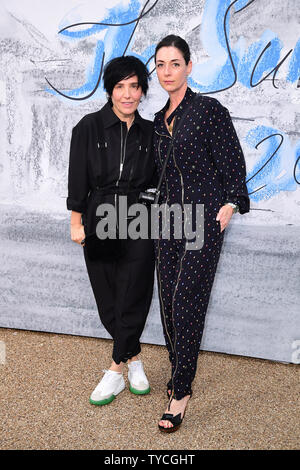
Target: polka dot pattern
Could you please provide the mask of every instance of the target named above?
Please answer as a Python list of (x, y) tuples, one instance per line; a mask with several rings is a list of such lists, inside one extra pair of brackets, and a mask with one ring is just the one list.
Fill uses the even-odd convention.
[[(228, 112), (215, 98), (200, 96), (195, 99), (174, 141), (174, 149), (170, 156), (161, 190), (160, 204), (204, 204), (204, 236), (203, 245), (200, 250), (187, 250), (185, 238), (178, 240), (171, 236), (169, 241), (161, 237), (155, 241), (157, 274), (163, 331), (172, 367), (172, 378), (168, 385), (172, 386), (175, 398), (180, 399), (192, 393), (191, 386), (195, 375), (207, 308), (224, 237), (224, 231), (220, 232), (220, 224), (216, 219), (217, 213), (227, 199), (235, 203), (243, 210), (243, 204), (247, 203), (248, 194), (245, 185), (245, 163), (242, 151)], [(169, 103), (157, 113), (154, 122), (154, 144), (156, 165), (161, 171), (171, 138), (164, 121), (164, 115)], [(168, 117), (168, 124), (175, 118), (175, 127), (187, 107), (195, 94), (188, 88), (183, 100), (173, 113)]]

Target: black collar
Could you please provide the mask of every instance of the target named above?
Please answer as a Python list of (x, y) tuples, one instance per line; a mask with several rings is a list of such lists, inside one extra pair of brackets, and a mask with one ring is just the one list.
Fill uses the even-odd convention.
[[(175, 115), (180, 116), (183, 114), (186, 107), (191, 101), (195, 94), (188, 86), (184, 96), (182, 100), (176, 108), (168, 118), (167, 121), (169, 125), (173, 119)], [(163, 119), (164, 121), (164, 117), (165, 113), (169, 107), (170, 103), (170, 98), (165, 105), (161, 110), (154, 114), (156, 116)]]
[[(123, 122), (119, 118), (112, 109), (112, 108), (109, 102), (107, 102), (100, 111), (103, 122), (104, 127), (105, 129), (110, 127), (118, 123)], [(136, 123), (137, 124), (142, 128), (140, 129), (146, 130), (146, 121), (142, 118), (137, 110), (135, 112), (135, 117), (133, 122), (132, 125)]]
[[(188, 87), (184, 96), (182, 100), (177, 107), (168, 118), (167, 122), (169, 126), (173, 119), (176, 115), (176, 121), (184, 114), (185, 110), (192, 100), (196, 93), (194, 92)], [(170, 135), (165, 124), (164, 117), (166, 112), (169, 107), (170, 100), (169, 98), (164, 107), (159, 111), (155, 113), (154, 128), (158, 133), (169, 136)], [(176, 128), (176, 123), (175, 121), (175, 130)]]

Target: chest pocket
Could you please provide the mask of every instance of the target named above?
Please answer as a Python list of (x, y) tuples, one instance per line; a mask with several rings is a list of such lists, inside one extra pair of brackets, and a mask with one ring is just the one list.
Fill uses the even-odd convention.
[(107, 142), (103, 141), (99, 141), (98, 143), (97, 141), (97, 148), (100, 150), (106, 149), (107, 147)]
[(148, 147), (144, 145), (139, 145), (138, 150), (139, 148), (139, 157), (142, 158), (146, 158), (148, 150)]
[(143, 174), (144, 168), (146, 161), (147, 147), (143, 145), (141, 145), (138, 140), (137, 143), (136, 150), (134, 153), (134, 157), (131, 162), (128, 180), (129, 185), (130, 184)]
[(96, 164), (96, 170), (97, 174), (96, 175), (97, 185), (100, 186), (106, 185), (105, 184), (107, 180), (109, 170), (110, 171), (108, 167), (108, 154), (107, 156), (108, 145), (106, 141), (101, 139), (96, 144), (97, 147), (96, 154), (97, 159)]

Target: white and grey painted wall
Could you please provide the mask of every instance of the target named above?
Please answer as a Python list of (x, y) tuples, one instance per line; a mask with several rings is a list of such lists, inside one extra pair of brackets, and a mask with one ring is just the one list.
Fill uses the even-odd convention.
[[(151, 119), (168, 98), (157, 82), (153, 60), (154, 45), (164, 36), (171, 33), (179, 34), (187, 40), (192, 52), (193, 68), (189, 85), (196, 91), (213, 96), (229, 109), (244, 151), (247, 167), (247, 182), (251, 203), (250, 214), (234, 216), (227, 231), (207, 316), (202, 349), (290, 362), (300, 361), (294, 350), (300, 339), (299, 303), (300, 291), (299, 247), (300, 225), (300, 73), (299, 2), (295, 0), (197, 0), (100, 0), (53, 0), (49, 2), (30, 0), (1, 0), (0, 7), (0, 240), (0, 296), (0, 326), (101, 337), (108, 337), (100, 324), (80, 247), (71, 242), (69, 234), (69, 213), (66, 209), (68, 154), (72, 128), (84, 114), (98, 109), (107, 101), (102, 85), (102, 65), (115, 56), (131, 53), (142, 59), (153, 73), (148, 95), (140, 107), (141, 115)], [(156, 289), (142, 341), (163, 345)]]

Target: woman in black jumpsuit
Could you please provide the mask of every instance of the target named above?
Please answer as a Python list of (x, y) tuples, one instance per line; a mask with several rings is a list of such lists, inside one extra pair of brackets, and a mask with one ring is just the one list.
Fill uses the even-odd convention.
[(161, 85), (168, 93), (170, 98), (162, 110), (157, 113), (154, 122), (154, 138), (155, 158), (159, 173), (162, 167), (172, 136), (172, 128), (176, 129), (176, 125), (187, 108), (192, 104), (174, 140), (174, 144), (168, 162), (159, 203), (177, 204), (204, 204), (204, 240), (202, 248), (198, 250), (188, 250), (185, 238), (177, 239), (170, 237), (170, 240), (160, 237), (155, 243), (157, 262), (157, 275), (163, 330), (171, 364), (171, 379), (167, 385), (168, 394), (171, 398), (168, 408), (159, 424), (160, 431), (171, 432), (177, 429), (181, 423), (187, 402), (192, 393), (191, 386), (196, 373), (197, 361), (210, 294), (222, 246), (225, 228), (228, 224), (233, 212), (238, 210), (242, 214), (249, 211), (249, 200), (245, 180), (246, 173), (244, 157), (228, 111), (216, 99), (202, 95), (195, 98), (195, 94), (187, 85), (187, 77), (192, 67), (187, 43), (179, 37), (171, 35), (163, 39), (157, 46), (155, 56), (157, 74)]
[[(153, 129), (153, 123), (142, 118), (136, 109), (142, 94), (146, 94), (148, 87), (148, 72), (143, 63), (134, 57), (129, 56), (113, 59), (106, 67), (104, 73), (104, 86), (109, 96), (107, 104), (97, 112), (85, 115), (73, 129), (70, 151), (68, 189), (67, 208), (72, 211), (71, 222), (71, 239), (80, 244), (87, 235), (94, 233), (99, 219), (96, 214), (97, 206), (103, 203), (114, 205), (118, 213), (120, 196), (127, 196), (127, 206), (138, 202), (139, 193), (152, 185), (155, 172), (153, 156), (151, 152)], [(84, 255), (88, 273), (102, 323), (113, 339), (112, 364), (90, 397), (90, 403), (98, 405), (108, 404), (125, 387), (122, 373), (124, 362), (129, 361), (129, 372), (130, 390), (137, 394), (149, 393), (150, 389), (141, 361), (137, 357), (141, 350), (139, 339), (143, 330), (152, 298), (154, 270), (154, 249), (152, 240), (132, 239), (127, 238), (123, 242), (125, 246), (125, 254), (117, 260), (90, 259), (84, 244)]]

